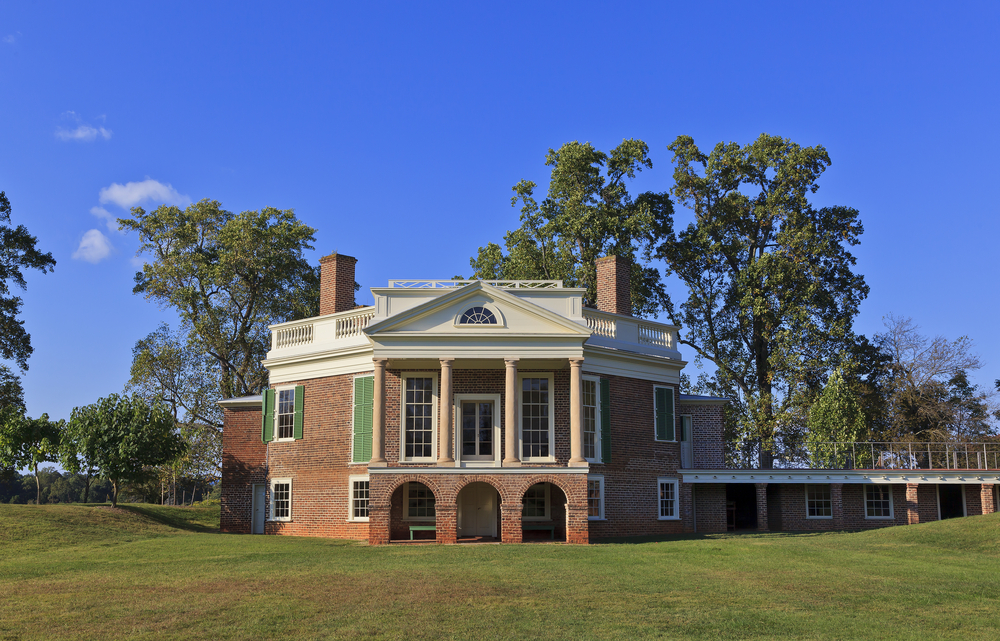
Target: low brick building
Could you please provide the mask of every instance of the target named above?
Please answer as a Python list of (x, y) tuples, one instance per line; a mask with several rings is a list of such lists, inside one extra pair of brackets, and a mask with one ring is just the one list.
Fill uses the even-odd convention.
[[(262, 396), (224, 400), (222, 529), (226, 532), (321, 536), (368, 540), (372, 545), (427, 537), (447, 544), (463, 540), (557, 540), (582, 544), (599, 537), (723, 531), (734, 528), (809, 529), (874, 526), (928, 520), (931, 499), (912, 489), (927, 481), (891, 478), (884, 496), (863, 486), (883, 487), (879, 479), (806, 477), (809, 470), (778, 474), (723, 469), (723, 411), (727, 400), (679, 394), (680, 373), (685, 364), (677, 348), (677, 327), (631, 317), (628, 264), (614, 256), (597, 261), (597, 309), (583, 308), (583, 292), (556, 281), (391, 281), (388, 287), (372, 289), (375, 305), (357, 308), (354, 299), (354, 258), (336, 254), (322, 258), (320, 316), (272, 326), (272, 345), (265, 362), (271, 385)], [(973, 493), (962, 489), (970, 514), (993, 511), (993, 486), (982, 480)]]

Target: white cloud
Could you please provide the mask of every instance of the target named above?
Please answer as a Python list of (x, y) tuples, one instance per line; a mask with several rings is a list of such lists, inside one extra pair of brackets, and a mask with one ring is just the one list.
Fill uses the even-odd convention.
[(63, 141), (91, 142), (100, 137), (106, 140), (110, 139), (112, 135), (112, 131), (103, 127), (95, 127), (85, 124), (83, 124), (74, 129), (57, 128), (55, 133), (56, 137)]
[(119, 232), (117, 218), (112, 214), (102, 207), (96, 206), (91, 208), (90, 213), (104, 221), (109, 231), (114, 232)]
[(95, 264), (108, 257), (112, 251), (113, 247), (107, 237), (100, 231), (96, 229), (91, 229), (85, 233), (76, 252), (72, 256), (72, 258), (86, 261)]
[[(116, 183), (100, 190), (99, 195), (100, 204), (114, 203), (124, 209), (128, 209), (144, 201), (151, 201), (173, 205), (186, 206), (192, 202), (188, 196), (181, 194), (169, 184), (164, 184), (149, 178), (140, 182), (129, 182), (123, 185)], [(91, 210), (96, 215), (100, 215)]]
[(12, 45), (16, 44), (17, 41), (21, 35), (21, 32), (17, 31), (16, 34), (11, 34), (6, 36), (2, 39), (5, 44)]

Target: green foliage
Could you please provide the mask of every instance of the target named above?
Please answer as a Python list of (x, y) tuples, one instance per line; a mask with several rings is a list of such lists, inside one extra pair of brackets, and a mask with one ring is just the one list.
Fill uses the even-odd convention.
[(764, 134), (747, 146), (719, 143), (708, 155), (701, 152), (689, 136), (680, 136), (670, 146), (676, 166), (672, 192), (678, 202), (692, 210), (696, 220), (685, 229), (676, 232), (669, 217), (655, 253), (667, 263), (667, 275), (678, 277), (688, 288), (688, 297), (678, 308), (668, 299), (665, 306), (672, 322), (683, 327), (680, 342), (717, 367), (714, 380), (704, 381), (707, 391), (735, 400), (728, 427), (729, 457), (733, 463), (770, 465), (772, 453), (786, 435), (794, 439), (801, 428), (794, 406), (800, 390), (827, 370), (855, 341), (852, 321), (869, 290), (862, 277), (851, 272), (856, 260), (846, 247), (857, 244), (863, 230), (856, 210), (846, 207), (813, 208), (807, 197), (818, 189), (817, 180), (831, 162), (823, 146), (803, 148), (789, 140)]
[(236, 214), (223, 210), (218, 202), (205, 199), (183, 210), (164, 205), (149, 213), (138, 207), (132, 209), (133, 219), (119, 219), (121, 228), (139, 233), (140, 243), (138, 254), (152, 257), (136, 275), (134, 291), (178, 312), (188, 338), (187, 346), (214, 359), (218, 370), (217, 380), (222, 398), (258, 394), (267, 384), (267, 373), (261, 364), (270, 345), (269, 324), (311, 316), (318, 312), (319, 284), (318, 268), (311, 267), (303, 256), (304, 250), (311, 249), (315, 230), (299, 222), (292, 211), (269, 208)]
[(168, 408), (162, 403), (150, 404), (137, 395), (123, 396), (112, 394), (89, 406), (74, 408), (70, 423), (78, 441), (86, 443), (89, 460), (102, 477), (111, 481), (113, 490), (112, 505), (116, 505), (122, 482), (139, 482), (146, 474), (146, 468), (164, 464), (175, 460), (185, 453), (185, 442), (176, 432), (174, 420)]
[(839, 369), (831, 374), (826, 386), (809, 411), (807, 442), (811, 456), (811, 467), (835, 469), (843, 468), (848, 462), (850, 449), (844, 447), (844, 444), (860, 440), (866, 432), (866, 422), (860, 404)]
[(640, 262), (651, 238), (670, 221), (673, 209), (667, 194), (647, 192), (632, 198), (625, 184), (644, 168), (652, 168), (647, 145), (640, 140), (626, 139), (608, 155), (587, 143), (571, 142), (547, 153), (546, 165), (552, 167), (547, 197), (539, 204), (534, 195), (537, 184), (531, 181), (521, 181), (513, 187), (512, 207), (521, 202), (521, 227), (504, 235), (505, 252), (497, 243), (487, 243), (470, 262), (474, 278), (486, 280), (521, 279), (561, 280), (568, 286), (586, 288), (585, 304), (592, 306), (596, 303), (596, 259), (608, 255), (618, 255), (632, 261), (632, 301), (636, 316), (655, 315), (665, 294), (656, 269)]
[(37, 239), (22, 225), (10, 227), (12, 209), (9, 201), (4, 192), (0, 191), (0, 273), (0, 358), (14, 360), (21, 370), (27, 370), (27, 360), (33, 350), (30, 341), (30, 336), (23, 327), (23, 321), (16, 319), (22, 307), (22, 299), (11, 292), (12, 285), (23, 291), (27, 286), (21, 269), (37, 269), (43, 273), (52, 271), (56, 263), (51, 254), (38, 251), (36, 247)]
[(29, 468), (34, 472), (36, 481), (36, 505), (41, 499), (41, 487), (38, 478), (38, 467), (41, 462), (58, 462), (60, 444), (66, 421), (50, 421), (46, 413), (35, 420), (14, 412), (8, 412), (0, 420), (0, 467), (16, 469)]

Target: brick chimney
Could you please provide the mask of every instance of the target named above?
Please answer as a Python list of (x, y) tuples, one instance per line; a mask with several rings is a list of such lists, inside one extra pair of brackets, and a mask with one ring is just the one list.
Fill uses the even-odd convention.
[(632, 316), (630, 275), (631, 265), (627, 259), (617, 256), (607, 256), (596, 260), (596, 305), (598, 310), (624, 315)]
[(355, 309), (355, 266), (358, 259), (348, 256), (335, 253), (320, 259), (321, 268), (320, 283), (320, 316)]

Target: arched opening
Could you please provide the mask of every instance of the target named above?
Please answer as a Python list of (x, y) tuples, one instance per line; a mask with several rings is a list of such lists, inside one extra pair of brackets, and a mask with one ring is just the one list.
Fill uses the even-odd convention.
[(501, 500), (499, 492), (490, 484), (483, 482), (473, 482), (462, 488), (457, 497), (457, 536), (459, 541), (468, 542), (490, 540), (499, 540), (499, 535), (501, 531), (500, 516), (500, 507)]
[(545, 482), (534, 484), (527, 488), (522, 498), (522, 538), (523, 542), (538, 541), (566, 541), (567, 513), (567, 499), (565, 493), (555, 484)]
[(427, 486), (419, 482), (414, 481), (404, 483), (393, 492), (390, 505), (390, 541), (436, 539), (436, 498), (432, 490)]

